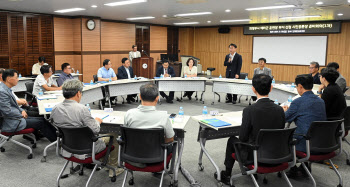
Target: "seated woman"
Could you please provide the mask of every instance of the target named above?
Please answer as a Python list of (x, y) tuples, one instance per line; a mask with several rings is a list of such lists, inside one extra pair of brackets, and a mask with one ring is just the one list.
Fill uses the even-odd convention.
[[(184, 67), (184, 76), (191, 77), (197, 77), (197, 68), (198, 67), (194, 66), (194, 60), (193, 58), (189, 58), (186, 63), (188, 65)], [(186, 97), (187, 96), (190, 101), (191, 99), (191, 98), (194, 92), (192, 91), (189, 91), (185, 92), (185, 93), (183, 97)]]

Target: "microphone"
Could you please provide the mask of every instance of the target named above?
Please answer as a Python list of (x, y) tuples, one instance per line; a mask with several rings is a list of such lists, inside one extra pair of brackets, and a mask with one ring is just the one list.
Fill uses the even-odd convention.
[(147, 55), (146, 56), (150, 57), (145, 50), (142, 50), (143, 53)]

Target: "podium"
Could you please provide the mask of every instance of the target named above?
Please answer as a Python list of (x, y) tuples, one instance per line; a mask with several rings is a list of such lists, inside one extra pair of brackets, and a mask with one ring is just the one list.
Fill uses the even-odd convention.
[(154, 59), (151, 57), (141, 57), (139, 58), (134, 58), (132, 62), (132, 67), (135, 75), (138, 77), (152, 78), (155, 77), (155, 70), (156, 64), (155, 66)]

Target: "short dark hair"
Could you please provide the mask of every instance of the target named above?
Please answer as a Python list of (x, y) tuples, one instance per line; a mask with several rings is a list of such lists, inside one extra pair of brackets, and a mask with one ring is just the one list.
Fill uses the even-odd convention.
[(2, 73), (6, 70), (4, 68), (0, 68), (0, 74), (4, 74)]
[(339, 64), (336, 62), (330, 62), (332, 63), (328, 63), (327, 67), (337, 69), (335, 70), (339, 69)]
[(132, 49), (133, 49), (138, 46), (136, 45), (132, 45)]
[(301, 74), (296, 76), (295, 81), (296, 86), (298, 86), (298, 84), (301, 84), (302, 85), (304, 89), (309, 90), (311, 90), (313, 87), (313, 77), (309, 74)]
[(166, 59), (163, 59), (162, 62), (162, 64), (167, 63), (168, 63), (170, 62)]
[(189, 66), (190, 59), (191, 60), (193, 61), (193, 67), (195, 64), (195, 60), (193, 58), (189, 58), (186, 63), (187, 66)]
[(155, 100), (157, 97), (159, 93), (157, 85), (156, 85), (152, 83), (148, 84), (146, 84), (141, 86), (140, 89), (141, 100), (151, 102), (155, 101)]
[(318, 62), (312, 61), (314, 62), (310, 62), (310, 65), (315, 65), (315, 68), (319, 69), (319, 67), (320, 67)]
[(61, 66), (62, 71), (64, 71), (64, 69), (68, 66), (70, 66), (70, 64), (68, 63), (63, 63)]
[(44, 62), (45, 64), (46, 60), (44, 56), (42, 56), (38, 58), (39, 63), (40, 62)]
[(257, 74), (253, 76), (252, 84), (253, 86), (260, 96), (261, 95), (268, 95), (271, 89), (272, 79), (269, 75), (263, 74)]
[(52, 66), (50, 65), (43, 65), (42, 67), (41, 65), (40, 71), (43, 76), (44, 74), (45, 73), (49, 73), (50, 72), (50, 68), (52, 68)]
[(261, 60), (265, 62), (263, 63), (266, 63), (266, 59), (264, 58), (259, 58), (258, 62), (259, 61)]
[(105, 59), (103, 62), (103, 66), (109, 65), (108, 64), (110, 60), (111, 59)]
[(127, 60), (130, 60), (127, 58), (123, 58), (122, 61), (123, 65)]
[(338, 77), (339, 77), (339, 73), (338, 72), (335, 68), (331, 67), (326, 67), (328, 68), (323, 68), (321, 71), (320, 75), (326, 79), (329, 83), (335, 83)]
[(6, 81), (7, 77), (14, 77), (16, 72), (18, 75), (18, 71), (13, 69), (7, 69), (5, 70), (4, 70), (2, 74), (2, 78), (4, 82)]
[(234, 48), (237, 48), (237, 45), (232, 43), (228, 46), (229, 49), (232, 45)]

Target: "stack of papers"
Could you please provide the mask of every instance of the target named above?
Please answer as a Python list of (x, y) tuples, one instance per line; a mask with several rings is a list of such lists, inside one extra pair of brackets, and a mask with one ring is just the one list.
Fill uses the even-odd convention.
[(103, 119), (101, 120), (105, 123), (115, 123), (121, 121), (121, 118), (123, 117), (118, 116), (114, 116), (106, 114), (97, 114), (95, 113), (90, 115), (94, 118), (98, 118)]
[(214, 118), (210, 119), (200, 120), (200, 122), (204, 123), (211, 126), (216, 127), (230, 126), (231, 124), (221, 120)]
[(238, 124), (242, 124), (242, 117), (231, 117), (225, 116), (226, 119), (233, 122)]
[(44, 95), (40, 96), (38, 95), (36, 96), (38, 100), (42, 100), (53, 99), (57, 99), (57, 96), (55, 95)]

